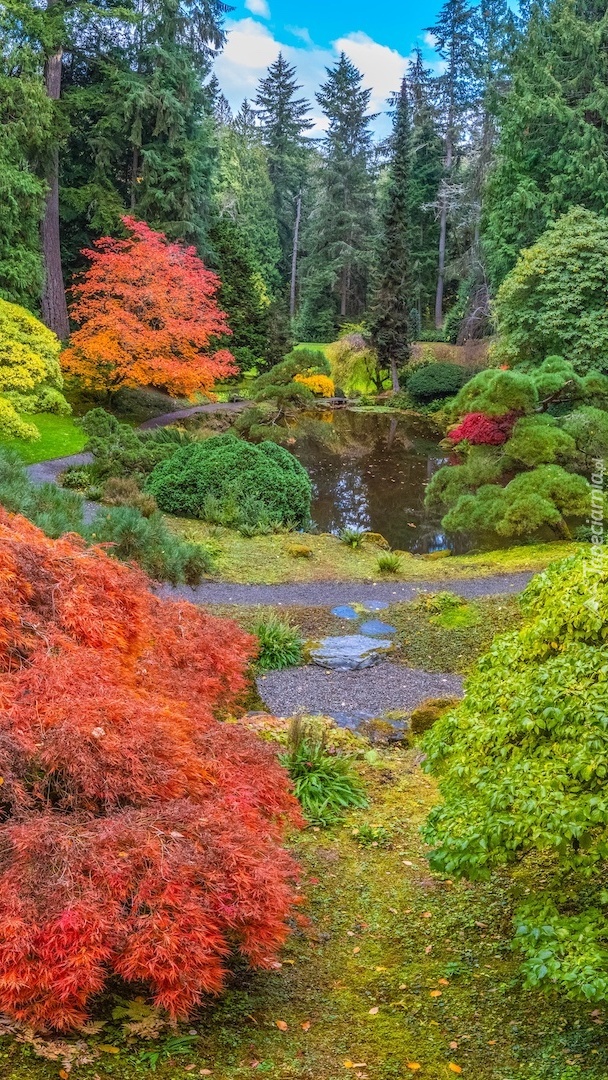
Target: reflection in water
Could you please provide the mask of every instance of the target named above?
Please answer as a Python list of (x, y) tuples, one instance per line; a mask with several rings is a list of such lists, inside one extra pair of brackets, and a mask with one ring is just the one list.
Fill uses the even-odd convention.
[(344, 528), (353, 528), (382, 533), (392, 547), (421, 553), (454, 546), (441, 529), (438, 519), (424, 508), (425, 487), (432, 474), (448, 460), (438, 444), (423, 433), (414, 418), (340, 410), (323, 414), (323, 427), (317, 423), (309, 430), (306, 425), (292, 431), (296, 441), (290, 448), (309, 472), (313, 485), (313, 519), (320, 530), (335, 533)]

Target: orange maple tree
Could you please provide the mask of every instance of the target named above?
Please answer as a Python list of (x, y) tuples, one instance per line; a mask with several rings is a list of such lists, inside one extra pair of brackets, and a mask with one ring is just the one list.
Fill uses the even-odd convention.
[(226, 315), (217, 305), (216, 294), (220, 286), (220, 279), (205, 266), (193, 248), (170, 242), (165, 235), (130, 217), (121, 219), (129, 235), (126, 239), (104, 237), (94, 242), (94, 248), (82, 251), (91, 264), (73, 287), (70, 314), (78, 326), (60, 360), (65, 374), (78, 377), (85, 386), (98, 390), (113, 391), (126, 387), (155, 386), (175, 395), (190, 396), (198, 391), (209, 392), (217, 379), (236, 372), (233, 355), (226, 349), (214, 350), (214, 339), (230, 333)]
[(286, 918), (296, 898), (294, 880), (297, 868), (281, 844), (286, 824), (301, 819), (288, 779), (273, 750), (238, 725), (218, 722), (214, 714), (244, 688), (244, 669), (254, 650), (254, 640), (230, 621), (212, 617), (190, 604), (164, 601), (151, 594), (145, 575), (70, 536), (52, 541), (27, 520), (0, 511), (0, 1010), (38, 1027), (69, 1028), (84, 1021), (91, 996), (98, 994), (111, 975), (148, 986), (156, 1003), (176, 1016), (185, 1016), (204, 994), (222, 989), (229, 954), (236, 948), (255, 966), (270, 967), (287, 932)]

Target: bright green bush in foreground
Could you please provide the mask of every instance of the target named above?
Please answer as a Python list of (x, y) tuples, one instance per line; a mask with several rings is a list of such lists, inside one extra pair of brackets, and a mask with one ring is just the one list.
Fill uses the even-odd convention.
[(523, 629), (497, 637), (467, 683), (463, 704), (439, 719), (425, 739), (426, 768), (439, 777), (443, 802), (432, 810), (424, 830), (426, 839), (433, 847), (432, 868), (447, 876), (483, 880), (497, 867), (515, 865), (530, 897), (515, 913), (516, 944), (524, 955), (523, 968), (527, 986), (545, 986), (574, 997), (597, 1001), (608, 999), (608, 892), (605, 886), (608, 832), (608, 559), (584, 552), (554, 565), (534, 579), (521, 598), (526, 620)]
[(147, 489), (155, 497), (160, 508), (168, 513), (209, 519), (236, 526), (305, 526), (310, 518), (311, 484), (308, 475), (300, 463), (286, 449), (267, 441), (254, 446), (229, 433), (184, 447), (156, 466), (148, 480)]

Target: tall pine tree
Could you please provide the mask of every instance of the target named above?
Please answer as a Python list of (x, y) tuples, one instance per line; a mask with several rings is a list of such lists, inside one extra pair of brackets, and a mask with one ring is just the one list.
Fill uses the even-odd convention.
[(526, 26), (519, 37), (512, 61), (512, 87), (499, 113), (500, 131), (496, 164), (490, 176), (485, 214), (484, 240), (492, 281), (496, 287), (515, 263), (520, 249), (535, 242), (549, 223), (576, 204), (605, 215), (608, 204), (608, 32), (605, 6), (596, 0), (554, 0), (550, 3), (533, 3)]
[(257, 108), (262, 139), (267, 151), (269, 172), (274, 194), (274, 207), (279, 233), (282, 256), (280, 267), (283, 279), (287, 280), (291, 271), (293, 250), (298, 241), (295, 227), (306, 176), (307, 159), (306, 134), (312, 126), (309, 101), (297, 95), (301, 87), (297, 82), (296, 69), (287, 63), (281, 52), (278, 57), (270, 66), (265, 77), (260, 81), (255, 102)]
[(318, 169), (316, 192), (309, 218), (304, 242), (306, 250), (300, 323), (300, 337), (321, 341), (335, 330), (340, 320), (360, 318), (366, 306), (369, 272), (373, 249), (374, 221), (373, 181), (371, 170), (372, 148), (371, 122), (375, 118), (368, 114), (371, 91), (362, 87), (363, 76), (343, 52), (333, 68), (327, 70), (327, 79), (316, 96), (328, 122)]
[(433, 326), (437, 275), (437, 255), (439, 239), (439, 224), (435, 208), (443, 173), (443, 143), (439, 124), (438, 87), (429, 69), (425, 67), (420, 49), (416, 49), (414, 59), (410, 64), (407, 77), (412, 127), (412, 173), (410, 181), (411, 196), (409, 209), (413, 296), (416, 315), (416, 333)]
[(470, 110), (475, 94), (474, 80), (475, 46), (473, 23), (473, 11), (466, 0), (447, 0), (441, 10), (436, 24), (428, 29), (436, 39), (436, 48), (445, 65), (445, 70), (439, 77), (441, 96), (444, 142), (444, 178), (440, 190), (438, 202), (439, 212), (439, 233), (437, 279), (435, 306), (435, 324), (438, 329), (443, 324), (449, 216), (456, 171), (460, 162), (463, 139)]
[(371, 337), (378, 356), (380, 367), (390, 369), (393, 391), (399, 391), (399, 371), (405, 367), (410, 355), (410, 343), (412, 339), (412, 311), (413, 303), (411, 265), (410, 230), (412, 154), (410, 112), (406, 79), (402, 80), (400, 92), (396, 99), (388, 183), (381, 214), (378, 244), (378, 260), (377, 277), (372, 300)]

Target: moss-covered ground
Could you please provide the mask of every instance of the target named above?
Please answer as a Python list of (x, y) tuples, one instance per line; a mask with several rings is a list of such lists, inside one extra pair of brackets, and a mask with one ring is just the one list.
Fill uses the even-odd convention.
[(40, 439), (31, 440), (0, 438), (0, 447), (15, 450), (27, 464), (31, 464), (81, 452), (87, 440), (85, 434), (77, 425), (72, 416), (61, 416), (45, 413), (23, 416), (28, 423), (33, 423), (40, 431)]
[(500, 573), (542, 570), (551, 562), (569, 555), (580, 548), (578, 544), (562, 542), (520, 545), (485, 553), (446, 557), (416, 556), (403, 553), (401, 567), (396, 575), (382, 574), (378, 568), (378, 559), (383, 550), (374, 543), (366, 541), (361, 547), (353, 549), (340, 542), (337, 537), (327, 534), (283, 533), (246, 537), (233, 530), (189, 519), (169, 518), (169, 522), (176, 531), (187, 538), (209, 544), (216, 555), (218, 575), (225, 580), (237, 583), (266, 584), (325, 581), (375, 581), (384, 580), (441, 582), (460, 577), (469, 578)]
[[(422, 773), (417, 748), (361, 753), (358, 766), (366, 782), (371, 805), (331, 830), (307, 829), (292, 839), (304, 871), (302, 916), (282, 954), (280, 967), (269, 973), (251, 973), (240, 967), (233, 971), (226, 995), (174, 1031), (165, 1030), (149, 1041), (124, 1030), (124, 1019), (111, 1018), (112, 1002), (101, 1005), (96, 1016), (106, 1024), (82, 1036), (70, 1076), (91, 1080), (139, 1080), (154, 1075), (163, 1080), (208, 1076), (215, 1080), (242, 1080), (262, 1075), (277, 1080), (440, 1080), (459, 1075), (467, 1080), (604, 1080), (608, 1075), (608, 1044), (602, 1024), (604, 1012), (592, 1006), (561, 1001), (523, 990), (510, 944), (512, 904), (523, 885), (498, 875), (484, 885), (452, 882), (430, 873), (418, 828), (436, 797), (435, 784)], [(64, 1064), (72, 1051), (60, 1046), (56, 1060), (41, 1060), (26, 1033), (24, 1044), (10, 1034), (0, 1040), (0, 1077), (10, 1080), (43, 1080), (70, 1075)], [(127, 1007), (127, 1021), (145, 1017), (145, 1006), (136, 1002)], [(379, 844), (368, 831), (354, 833), (361, 826), (383, 827)]]

